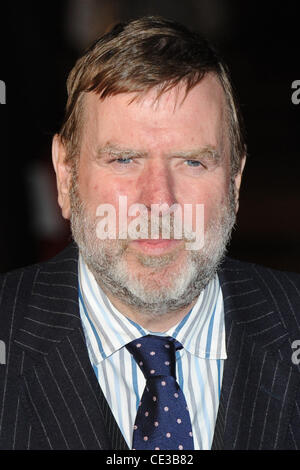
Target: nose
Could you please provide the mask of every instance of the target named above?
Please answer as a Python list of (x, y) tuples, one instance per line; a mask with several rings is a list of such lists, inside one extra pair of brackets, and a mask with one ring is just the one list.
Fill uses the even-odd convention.
[(147, 165), (139, 179), (138, 184), (140, 189), (139, 193), (140, 201), (137, 201), (143, 204), (150, 210), (152, 204), (168, 204), (169, 207), (176, 202), (174, 182), (173, 177), (170, 170), (164, 162), (152, 162)]

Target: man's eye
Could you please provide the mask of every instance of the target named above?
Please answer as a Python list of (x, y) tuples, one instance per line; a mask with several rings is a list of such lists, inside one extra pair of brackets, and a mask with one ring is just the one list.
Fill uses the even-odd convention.
[(185, 164), (192, 167), (198, 167), (203, 166), (201, 162), (197, 160), (187, 160), (186, 159)]
[(123, 164), (126, 164), (131, 163), (132, 159), (130, 158), (119, 158), (115, 160), (117, 163)]

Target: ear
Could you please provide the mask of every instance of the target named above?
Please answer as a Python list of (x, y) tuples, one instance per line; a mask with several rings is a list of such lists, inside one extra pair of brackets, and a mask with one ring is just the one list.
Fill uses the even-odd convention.
[(61, 140), (60, 136), (57, 134), (53, 137), (52, 146), (52, 159), (54, 168), (56, 175), (57, 186), (58, 192), (58, 203), (61, 208), (63, 217), (66, 219), (70, 219), (71, 212), (70, 211), (70, 203), (69, 192), (71, 176), (71, 171), (70, 166), (65, 160), (66, 154), (66, 150), (64, 145)]
[(235, 198), (236, 213), (238, 212), (239, 206), (239, 197), (240, 187), (242, 179), (242, 177), (246, 161), (246, 157), (245, 155), (242, 159), (240, 169), (236, 175), (234, 179), (235, 189)]

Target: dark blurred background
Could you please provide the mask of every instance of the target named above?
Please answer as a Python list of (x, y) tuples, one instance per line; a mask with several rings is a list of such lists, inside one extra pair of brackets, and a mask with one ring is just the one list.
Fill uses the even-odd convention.
[(0, 272), (47, 259), (56, 253), (70, 241), (68, 225), (61, 218), (56, 201), (55, 179), (51, 164), (51, 138), (61, 124), (66, 98), (65, 80), (76, 59), (92, 40), (118, 21), (148, 14), (159, 14), (179, 21), (192, 28), (203, 31), (222, 53), (231, 70), (233, 80), (241, 103), (246, 126), (249, 157), (243, 180), (237, 228), (234, 234), (229, 254), (244, 260), (249, 260), (276, 268), (300, 272), (300, 200), (299, 169), (300, 106), (292, 103), (292, 82), (300, 79), (300, 49), (299, 38), (300, 20), (298, 2), (265, 2), (226, 0), (48, 0), (41, 2), (28, 0), (24, 2), (11, 1), (10, 6), (1, 5), (1, 42), (0, 79), (6, 82), (6, 105), (0, 105), (1, 194)]

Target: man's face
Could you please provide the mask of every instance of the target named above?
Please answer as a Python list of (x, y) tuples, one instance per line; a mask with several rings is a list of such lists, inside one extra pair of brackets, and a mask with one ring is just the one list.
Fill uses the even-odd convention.
[[(174, 309), (188, 302), (198, 294), (213, 274), (224, 251), (235, 217), (234, 189), (238, 192), (240, 177), (237, 176), (232, 187), (231, 177), (229, 144), (225, 119), (225, 100), (224, 93), (217, 79), (212, 75), (208, 75), (185, 96), (184, 86), (180, 86), (165, 93), (157, 100), (155, 90), (133, 100), (137, 95), (124, 93), (101, 100), (93, 92), (86, 95), (84, 112), (81, 150), (76, 175), (64, 185), (71, 184), (71, 197), (66, 194), (60, 199), (65, 217), (71, 216), (73, 234), (92, 272), (107, 291), (123, 292), (125, 301), (132, 305), (138, 305), (154, 314), (156, 310)], [(154, 242), (148, 239), (132, 240), (99, 240), (96, 235), (97, 207), (102, 204), (112, 204), (115, 208), (118, 222), (120, 196), (126, 196), (128, 207), (135, 203), (144, 204), (150, 214), (151, 205), (166, 203), (169, 207), (178, 203), (182, 208), (189, 203), (193, 209), (198, 204), (204, 204), (204, 218), (205, 246), (196, 252), (187, 250), (184, 240), (158, 240)], [(195, 230), (195, 217), (193, 217), (193, 227)]]

